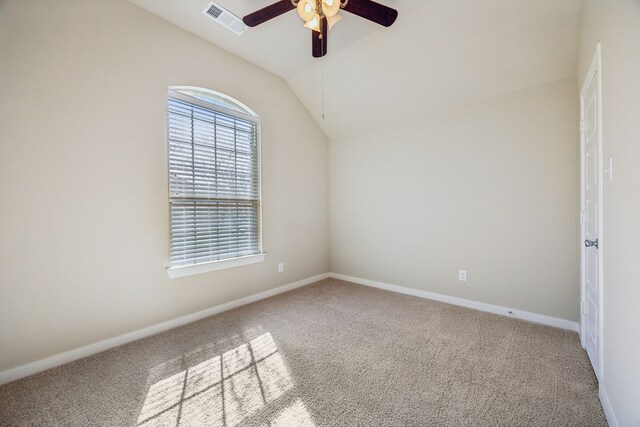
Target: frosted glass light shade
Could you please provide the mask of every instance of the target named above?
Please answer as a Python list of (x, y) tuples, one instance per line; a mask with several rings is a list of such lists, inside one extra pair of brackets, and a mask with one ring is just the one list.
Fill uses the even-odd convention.
[(298, 13), (301, 18), (306, 22), (312, 20), (315, 14), (315, 5), (314, 0), (299, 0), (297, 8)]
[(314, 14), (313, 18), (305, 23), (305, 27), (314, 31), (320, 32), (320, 17), (318, 14)]
[(340, 8), (340, 0), (322, 0), (322, 9), (325, 16), (330, 17), (334, 16), (339, 12)]

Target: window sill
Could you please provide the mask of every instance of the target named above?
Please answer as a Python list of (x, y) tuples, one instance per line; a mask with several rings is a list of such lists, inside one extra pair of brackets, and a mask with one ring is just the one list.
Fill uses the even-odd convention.
[(216, 261), (193, 265), (167, 268), (167, 273), (170, 278), (177, 278), (214, 271), (246, 265), (263, 262), (266, 256), (266, 252), (258, 254)]

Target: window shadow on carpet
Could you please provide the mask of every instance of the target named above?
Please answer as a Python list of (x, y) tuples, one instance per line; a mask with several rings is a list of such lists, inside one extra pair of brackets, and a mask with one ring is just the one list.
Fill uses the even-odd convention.
[[(271, 427), (294, 425), (314, 427), (313, 419), (302, 400), (296, 396), (294, 383), (270, 333), (265, 332), (254, 339), (181, 370), (150, 385), (137, 421), (137, 426), (215, 426), (234, 427), (244, 422), (254, 420)], [(181, 357), (156, 366), (153, 370), (156, 377), (163, 373), (175, 371), (176, 364), (185, 364)]]

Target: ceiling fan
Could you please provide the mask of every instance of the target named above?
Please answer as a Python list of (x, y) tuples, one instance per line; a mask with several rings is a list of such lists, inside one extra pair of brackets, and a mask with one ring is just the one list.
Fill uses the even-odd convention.
[(327, 48), (328, 30), (342, 18), (337, 14), (341, 9), (386, 27), (392, 26), (399, 14), (396, 10), (370, 0), (281, 0), (248, 15), (243, 18), (243, 22), (250, 27), (254, 27), (296, 8), (299, 15), (305, 22), (304, 26), (312, 30), (312, 56), (318, 58), (327, 55)]

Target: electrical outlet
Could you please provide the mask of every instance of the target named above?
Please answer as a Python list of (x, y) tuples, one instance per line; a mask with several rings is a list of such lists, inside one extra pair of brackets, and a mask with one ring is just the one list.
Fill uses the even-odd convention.
[(458, 276), (459, 280), (459, 281), (466, 282), (467, 280), (467, 271), (463, 270), (459, 270)]
[(280, 273), (284, 272), (284, 262), (280, 262), (278, 265), (278, 272)]

